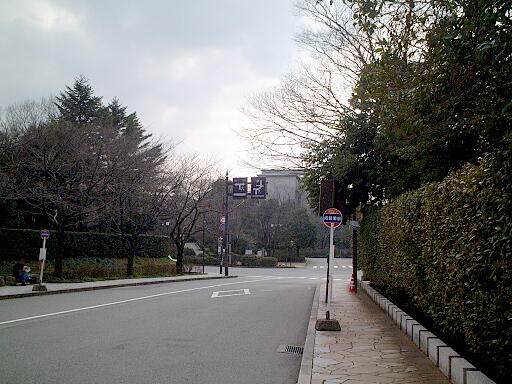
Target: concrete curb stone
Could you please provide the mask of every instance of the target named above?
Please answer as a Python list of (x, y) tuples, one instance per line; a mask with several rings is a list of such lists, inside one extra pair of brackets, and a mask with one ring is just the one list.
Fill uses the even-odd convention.
[(314, 347), (316, 335), (316, 331), (315, 326), (316, 322), (319, 303), (319, 298), (320, 290), (318, 284), (315, 289), (315, 290), (308, 328), (301, 362), (297, 384), (311, 384), (312, 375), (313, 361)]
[(426, 354), (434, 364), (438, 366), (445, 376), (451, 380), (454, 384), (495, 384), (493, 381), (462, 357), (458, 353), (429, 331), (413, 318), (371, 287), (368, 282), (359, 280), (358, 283), (368, 296), (392, 319), (401, 330), (409, 336), (422, 352)]

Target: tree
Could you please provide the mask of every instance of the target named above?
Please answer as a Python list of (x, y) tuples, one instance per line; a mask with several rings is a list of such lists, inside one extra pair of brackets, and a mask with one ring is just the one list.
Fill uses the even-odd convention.
[(208, 211), (207, 199), (213, 189), (215, 179), (213, 175), (214, 164), (206, 162), (195, 156), (185, 156), (168, 166), (172, 166), (171, 174), (176, 175), (181, 182), (174, 191), (166, 203), (166, 210), (161, 219), (168, 224), (168, 234), (177, 251), (176, 256), (176, 269), (178, 273), (183, 273), (183, 260), (185, 243), (199, 230), (196, 226), (198, 219)]

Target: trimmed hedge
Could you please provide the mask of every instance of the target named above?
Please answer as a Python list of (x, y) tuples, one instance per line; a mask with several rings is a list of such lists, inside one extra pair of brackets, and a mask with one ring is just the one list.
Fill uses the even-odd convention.
[(366, 208), (361, 229), (361, 263), (366, 280), (371, 280), (377, 289), (425, 323), (473, 363), (497, 381), (503, 383), (512, 376), (512, 258), (512, 157), (509, 152), (483, 159), (479, 165), (468, 165), (441, 181), (404, 194), (383, 208)]
[[(203, 259), (202, 255), (192, 256), (190, 256), (186, 255), (188, 256), (184, 256), (184, 263), (187, 264), (198, 265), (202, 265), (203, 261)], [(209, 255), (205, 255), (204, 261), (206, 266), (207, 265), (219, 265), (219, 261), (220, 262), (218, 257)]]
[[(127, 257), (127, 242), (122, 235), (109, 233), (79, 232), (64, 232), (64, 258), (82, 258), (86, 257), (101, 258), (120, 258)], [(16, 260), (22, 258), (29, 260), (37, 260), (42, 241), (38, 230), (0, 228), (0, 260)], [(164, 236), (154, 236), (147, 235), (139, 237), (139, 247), (136, 256), (154, 258), (165, 257), (171, 253), (170, 243), (168, 238)], [(48, 258), (52, 260), (57, 242), (57, 231), (50, 231), (50, 237), (47, 242)]]
[(302, 254), (303, 250), (300, 250), (299, 256), (297, 256), (295, 248), (290, 252), (289, 253), (287, 249), (282, 249), (284, 250), (276, 250), (275, 255), (275, 256), (279, 262), (305, 262), (305, 256)]

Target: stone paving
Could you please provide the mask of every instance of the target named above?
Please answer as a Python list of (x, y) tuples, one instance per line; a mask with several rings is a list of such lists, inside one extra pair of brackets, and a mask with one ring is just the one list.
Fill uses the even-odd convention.
[[(376, 305), (359, 289), (357, 294), (348, 292), (348, 284), (344, 282), (334, 283), (331, 316), (339, 321), (342, 332), (316, 331), (313, 362), (312, 384), (332, 384), (395, 383), (414, 384), (419, 383), (438, 384), (448, 384), (449, 380), (444, 375), (388, 317), (380, 308)], [(322, 299), (326, 295), (320, 295), (320, 303), (318, 311), (318, 318), (325, 318), (325, 305)], [(325, 292), (325, 284), (321, 289)]]

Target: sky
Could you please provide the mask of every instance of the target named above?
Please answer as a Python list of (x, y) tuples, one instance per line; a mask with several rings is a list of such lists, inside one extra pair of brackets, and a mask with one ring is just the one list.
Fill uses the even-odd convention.
[(241, 111), (249, 97), (279, 84), (280, 78), (292, 70), (301, 54), (293, 39), (306, 22), (297, 16), (293, 0), (56, 0), (0, 0), (0, 107), (58, 94), (82, 74), (88, 79), (96, 94), (103, 97), (105, 105), (115, 96), (131, 111), (136, 111), (147, 130), (160, 140), (180, 142), (179, 151), (199, 154), (217, 160), (221, 171), (229, 170), (233, 176), (254, 176), (259, 170), (245, 166), (247, 143), (236, 134), (236, 129), (248, 124)]

